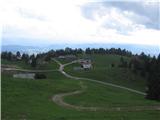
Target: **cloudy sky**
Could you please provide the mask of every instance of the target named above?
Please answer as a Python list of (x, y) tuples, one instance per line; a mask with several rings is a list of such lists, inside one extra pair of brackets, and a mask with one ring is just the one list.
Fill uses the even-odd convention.
[(11, 44), (30, 44), (58, 44), (67, 43), (71, 44), (88, 43), (113, 43), (132, 44), (155, 45), (160, 45), (160, 4), (159, 0), (100, 0), (3, 0), (0, 4), (1, 19), (0, 21), (1, 25), (0, 36), (2, 40), (2, 44), (8, 45)]

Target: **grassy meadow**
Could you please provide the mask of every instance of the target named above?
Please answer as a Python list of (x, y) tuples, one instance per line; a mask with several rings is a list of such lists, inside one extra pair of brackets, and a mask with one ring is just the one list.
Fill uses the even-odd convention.
[[(76, 76), (90, 78), (106, 82), (108, 82), (116, 84), (121, 85), (138, 90), (143, 91), (145, 91), (145, 87), (146, 81), (144, 78), (139, 75), (135, 75), (131, 70), (125, 68), (121, 68), (117, 66), (120, 64), (120, 60), (121, 56), (115, 55), (92, 55), (88, 57), (92, 60), (93, 68), (94, 69), (88, 70), (74, 70), (74, 67), (80, 67), (80, 64), (76, 63), (69, 66), (66, 66), (65, 70), (66, 72), (72, 74), (70, 75)], [(131, 58), (126, 57), (122, 57), (125, 58), (123, 59), (127, 61)], [(111, 67), (112, 62), (113, 63), (115, 64), (115, 67)], [(80, 58), (83, 58), (83, 56), (80, 56)]]
[[(52, 97), (56, 94), (61, 93), (65, 93), (70, 92), (81, 89), (79, 80), (75, 80), (67, 78), (58, 71), (46, 73), (48, 79), (35, 80), (27, 79), (23, 79), (13, 78), (11, 73), (7, 73), (3, 72), (1, 78), (1, 99), (2, 103), (1, 108), (1, 112), (2, 120), (157, 120), (160, 116), (160, 111), (153, 110), (135, 111), (80, 111), (69, 108), (65, 108), (60, 106), (56, 104), (52, 101)], [(129, 109), (130, 107), (137, 106), (160, 105), (160, 102), (145, 99), (143, 95), (140, 95), (120, 89), (102, 85), (86, 81), (82, 81), (86, 87), (85, 91), (81, 94), (70, 96), (65, 97), (64, 101), (71, 104), (79, 106), (94, 106), (110, 108), (115, 107), (126, 107)], [(113, 62), (118, 65), (119, 59), (120, 61), (120, 56), (108, 55), (110, 56), (96, 55), (92, 57), (94, 67), (93, 70), (87, 71), (74, 71), (73, 68), (75, 66), (79, 66), (79, 64), (74, 64), (66, 67), (65, 71), (73, 75), (77, 76), (81, 76), (118, 84), (122, 85), (139, 90), (144, 91), (145, 79), (138, 75), (134, 75), (131, 71), (121, 68), (115, 67), (113, 68), (109, 65)], [(58, 65), (54, 61), (49, 62), (47, 66), (41, 67), (43, 69), (51, 69), (53, 68), (58, 69)], [(14, 64), (23, 68), (27, 68), (24, 64), (16, 63)], [(2, 60), (2, 64), (11, 64), (4, 61)], [(124, 58), (127, 60), (128, 58)], [(63, 62), (66, 63), (66, 61)]]
[(1, 61), (2, 66), (3, 65), (7, 65), (18, 68), (25, 69), (30, 69), (45, 70), (53, 70), (54, 69), (55, 70), (59, 68), (59, 65), (52, 60), (52, 61), (47, 62), (44, 64), (38, 64), (37, 62), (37, 66), (35, 68), (31, 67), (31, 65), (24, 63), (26, 62), (22, 60), (20, 61), (10, 61), (3, 59)]

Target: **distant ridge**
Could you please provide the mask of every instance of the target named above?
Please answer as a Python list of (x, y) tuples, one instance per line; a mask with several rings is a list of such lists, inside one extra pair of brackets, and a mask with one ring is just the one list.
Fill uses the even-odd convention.
[(85, 49), (89, 47), (92, 48), (103, 48), (107, 49), (114, 48), (119, 48), (128, 50), (135, 54), (141, 54), (139, 53), (144, 52), (146, 54), (150, 54), (151, 56), (155, 55), (156, 57), (160, 52), (160, 46), (144, 45), (128, 44), (96, 44), (92, 43), (94, 44), (55, 44), (43, 46), (31, 46), (15, 45), (2, 45), (1, 50), (2, 51), (7, 51), (16, 52), (18, 51), (31, 54), (35, 53), (46, 52), (52, 49), (54, 50), (59, 49), (65, 49), (67, 47), (74, 48), (78, 48)]
[(18, 51), (20, 51), (22, 53), (26, 53), (30, 54), (34, 53), (38, 53), (42, 51), (40, 48), (41, 47), (29, 46), (15, 45), (2, 45), (1, 51), (10, 51), (14, 53)]

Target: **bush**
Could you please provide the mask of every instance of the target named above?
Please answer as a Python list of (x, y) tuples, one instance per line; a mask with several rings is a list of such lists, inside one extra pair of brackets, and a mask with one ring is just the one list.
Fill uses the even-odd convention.
[(113, 63), (112, 62), (111, 67), (115, 67), (115, 64)]
[(47, 78), (45, 74), (36, 73), (34, 78), (37, 79), (46, 79)]

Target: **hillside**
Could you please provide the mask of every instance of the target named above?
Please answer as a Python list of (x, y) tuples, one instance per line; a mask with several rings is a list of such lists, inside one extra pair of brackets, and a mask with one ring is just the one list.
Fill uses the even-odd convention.
[[(159, 102), (145, 99), (144, 95), (139, 94), (129, 91), (111, 86), (100, 84), (90, 81), (85, 80), (70, 78), (61, 73), (65, 71), (55, 71), (42, 73), (48, 77), (45, 79), (40, 79), (34, 80), (30, 79), (12, 78), (12, 72), (7, 72), (3, 71), (2, 74), (2, 120), (32, 119), (35, 120), (51, 120), (49, 119), (58, 120), (98, 120), (120, 120), (124, 119), (129, 120), (137, 119), (142, 120), (152, 120), (160, 118), (160, 111), (157, 109), (160, 104)], [(141, 91), (145, 91), (145, 79), (134, 73), (126, 68), (118, 68), (121, 56), (115, 55), (95, 55), (85, 56), (79, 55), (79, 58), (91, 58), (93, 65), (93, 69), (89, 70), (81, 70), (75, 71), (73, 68), (81, 65), (78, 63), (69, 64), (64, 67), (64, 70), (70, 75), (95, 79), (99, 81), (107, 82), (116, 84), (137, 90)], [(95, 110), (85, 110), (72, 108), (60, 105), (53, 101), (53, 97), (56, 95), (70, 93), (78, 90), (83, 90), (83, 92), (79, 94), (71, 95), (62, 98), (63, 102), (72, 105), (79, 108), (83, 107), (94, 108), (99, 108)], [(49, 69), (58, 70), (59, 66), (53, 59), (46, 64), (43, 65), (43, 67), (38, 65), (34, 70), (45, 70)], [(19, 66), (19, 68), (26, 69), (34, 69), (29, 67), (22, 61), (13, 62), (11, 61), (6, 61), (2, 59), (2, 64)], [(54, 58), (63, 65), (71, 61), (61, 60)], [(127, 62), (130, 58), (128, 57), (123, 57)], [(81, 86), (81, 82), (85, 86), (84, 91)], [(112, 63), (114, 63), (115, 67), (111, 67)]]
[[(120, 64), (120, 60), (121, 56), (115, 55), (89, 55), (91, 56), (87, 56), (88, 58), (92, 59), (93, 69), (89, 70), (77, 70), (79, 71), (74, 70), (74, 67), (80, 66), (80, 64), (76, 63), (66, 67), (65, 71), (71, 74), (72, 75), (82, 77), (91, 78), (106, 82), (114, 83), (116, 84), (125, 86), (131, 88), (136, 89), (141, 91), (145, 91), (145, 88), (146, 80), (139, 75), (133, 74), (133, 72), (126, 68), (121, 68), (117, 66)], [(123, 58), (127, 61), (131, 58), (127, 57), (125, 57)], [(115, 67), (111, 67), (112, 62), (113, 63), (115, 64)], [(83, 58), (81, 55), (80, 58)], [(86, 57), (86, 56), (85, 55), (84, 58)]]

